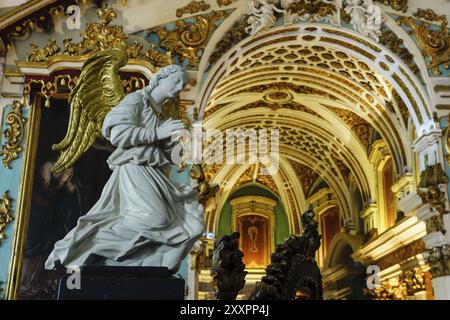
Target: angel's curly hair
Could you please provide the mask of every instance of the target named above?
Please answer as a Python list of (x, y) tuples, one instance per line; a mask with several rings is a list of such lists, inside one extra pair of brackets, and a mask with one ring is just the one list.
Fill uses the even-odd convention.
[(185, 73), (185, 71), (181, 66), (177, 65), (169, 65), (157, 71), (152, 77), (149, 82), (149, 84), (145, 89), (147, 93), (149, 93), (155, 88), (156, 88), (159, 83), (160, 80), (166, 78), (172, 74), (179, 72)]

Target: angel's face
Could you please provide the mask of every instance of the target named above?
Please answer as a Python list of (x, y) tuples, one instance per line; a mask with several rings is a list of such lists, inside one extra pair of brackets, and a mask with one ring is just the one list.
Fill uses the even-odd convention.
[(161, 79), (159, 84), (163, 88), (167, 95), (167, 98), (173, 98), (177, 96), (182, 90), (185, 86), (187, 81), (185, 72), (180, 71), (178, 71), (174, 73), (169, 75), (168, 77)]

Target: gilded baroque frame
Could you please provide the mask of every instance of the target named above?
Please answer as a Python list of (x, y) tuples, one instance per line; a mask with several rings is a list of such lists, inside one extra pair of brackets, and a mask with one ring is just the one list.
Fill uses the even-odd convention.
[(39, 137), (39, 128), (41, 117), (41, 111), (40, 106), (42, 102), (42, 96), (33, 92), (30, 101), (29, 119), (26, 131), (26, 135), (24, 147), (24, 157), (19, 187), (18, 194), (16, 216), (16, 224), (14, 230), (13, 241), (7, 283), (6, 282), (5, 298), (9, 300), (16, 299), (20, 282), (21, 270), (23, 258), (23, 250), (26, 237), (31, 201), (31, 196), (33, 184), (33, 180), (35, 169), (35, 161), (37, 153), (37, 144)]

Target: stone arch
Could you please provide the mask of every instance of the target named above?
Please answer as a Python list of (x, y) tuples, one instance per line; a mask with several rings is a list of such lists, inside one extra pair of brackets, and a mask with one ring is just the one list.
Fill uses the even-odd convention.
[(329, 247), (328, 253), (324, 260), (324, 268), (332, 267), (338, 264), (340, 259), (342, 258), (342, 254), (347, 254), (346, 250), (349, 248), (351, 249), (352, 253), (356, 252), (363, 242), (362, 237), (356, 235), (352, 235), (344, 232), (341, 232), (334, 237)]

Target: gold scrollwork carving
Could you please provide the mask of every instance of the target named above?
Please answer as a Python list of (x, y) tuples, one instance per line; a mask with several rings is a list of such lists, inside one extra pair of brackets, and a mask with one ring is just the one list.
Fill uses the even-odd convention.
[(17, 158), (19, 154), (23, 149), (21, 145), (23, 139), (24, 131), (24, 126), (26, 119), (22, 115), (22, 111), (23, 105), (18, 101), (14, 101), (12, 106), (12, 110), (6, 115), (6, 122), (9, 128), (4, 131), (4, 135), (6, 142), (2, 147), (0, 151), (0, 155), (3, 156), (3, 165), (8, 168), (12, 168), (10, 166), (11, 161)]
[(56, 40), (49, 40), (49, 42), (44, 48), (40, 48), (36, 45), (32, 43), (31, 45), (30, 43), (31, 51), (27, 56), (27, 61), (32, 62), (39, 62), (46, 61), (49, 57), (54, 55), (58, 53), (60, 50), (56, 43)]
[(408, 6), (408, 0), (375, 0), (375, 2), (378, 2), (390, 7), (395, 10), (404, 12), (407, 10)]
[(71, 38), (63, 39), (63, 50), (57, 45), (55, 40), (49, 40), (49, 43), (43, 48), (39, 48), (36, 44), (31, 44), (31, 51), (27, 56), (27, 61), (34, 62), (44, 62), (58, 56), (80, 56), (97, 52), (101, 50), (116, 48), (124, 50), (130, 59), (142, 59), (150, 62), (156, 67), (163, 67), (173, 63), (170, 55), (165, 55), (158, 52), (154, 46), (150, 46), (147, 52), (143, 52), (143, 45), (136, 40), (131, 43), (127, 43), (128, 36), (124, 32), (122, 26), (114, 25), (110, 24), (117, 16), (115, 11), (111, 8), (97, 9), (97, 15), (101, 23), (89, 23), (81, 35), (81, 41), (77, 43), (73, 42)]
[(7, 190), (0, 199), (0, 240), (7, 238), (4, 232), (4, 231), (8, 223), (9, 223), (13, 220), (12, 211), (12, 201), (9, 195)]
[[(423, 19), (419, 21), (411, 17), (402, 17), (397, 20), (398, 25), (404, 24), (412, 30), (409, 33), (415, 36), (424, 55), (429, 61), (427, 62), (428, 66), (434, 74), (439, 75), (441, 74), (440, 67), (450, 68), (450, 37), (448, 27), (448, 21), (444, 15), (438, 15), (430, 9), (427, 10), (419, 9), (414, 15), (415, 18)], [(437, 31), (432, 29), (432, 25), (429, 21), (440, 23), (440, 27)]]
[(216, 22), (221, 19), (227, 16), (227, 11), (214, 11), (206, 17), (200, 15), (194, 17), (195, 22), (190, 22), (183, 20), (179, 20), (175, 22), (175, 29), (169, 30), (166, 26), (162, 26), (148, 30), (147, 35), (156, 34), (159, 38), (161, 47), (167, 50), (168, 54), (173, 57), (177, 56), (180, 62), (188, 61), (188, 67), (192, 68), (197, 66), (200, 60), (200, 53), (205, 47), (210, 34), (216, 29)]
[(193, 14), (210, 9), (210, 5), (206, 3), (202, 0), (203, 1), (196, 1), (194, 0), (185, 6), (177, 9), (176, 12), (176, 16), (179, 18), (186, 14)]

